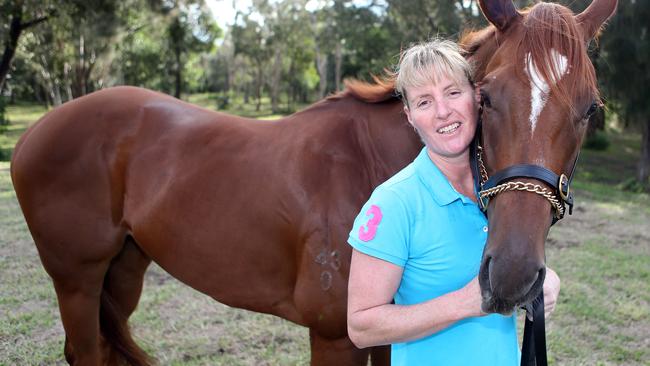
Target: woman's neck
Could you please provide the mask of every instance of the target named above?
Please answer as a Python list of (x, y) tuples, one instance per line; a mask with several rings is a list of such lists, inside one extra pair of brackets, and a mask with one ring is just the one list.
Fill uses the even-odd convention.
[(469, 160), (469, 149), (457, 156), (449, 157), (441, 156), (433, 153), (427, 148), (427, 153), (432, 161), (449, 181), (456, 191), (475, 201), (476, 199), (474, 192), (474, 182)]

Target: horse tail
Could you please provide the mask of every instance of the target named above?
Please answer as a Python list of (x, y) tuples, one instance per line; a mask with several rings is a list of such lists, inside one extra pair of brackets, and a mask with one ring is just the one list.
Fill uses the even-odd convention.
[(122, 313), (110, 294), (104, 289), (101, 294), (100, 315), (100, 328), (102, 336), (116, 354), (111, 353), (111, 357), (116, 356), (123, 359), (128, 365), (137, 366), (148, 366), (153, 364), (151, 359), (135, 342), (131, 336), (126, 317)]

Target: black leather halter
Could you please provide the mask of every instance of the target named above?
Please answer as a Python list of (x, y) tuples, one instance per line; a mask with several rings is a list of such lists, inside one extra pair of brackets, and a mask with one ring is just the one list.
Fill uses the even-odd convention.
[[(485, 197), (480, 194), (508, 183), (516, 178), (530, 178), (544, 183), (553, 189), (551, 191), (558, 206), (553, 217), (552, 225), (564, 217), (565, 205), (569, 206), (569, 214), (572, 214), (573, 206), (573, 197), (570, 187), (578, 160), (579, 152), (573, 164), (571, 171), (569, 175), (562, 174), (558, 175), (552, 171), (542, 166), (529, 164), (519, 164), (508, 167), (496, 173), (492, 176), (488, 178), (481, 174), (481, 169), (486, 169), (482, 164), (482, 149), (481, 145), (482, 131), (482, 124), (480, 116), (473, 142), (470, 147), (470, 152), (471, 166), (476, 186), (479, 193), (477, 200), (482, 211), (486, 214), (489, 201), (489, 197)], [(509, 189), (505, 186), (503, 190), (526, 190), (524, 189)], [(554, 200), (551, 197), (549, 201)]]

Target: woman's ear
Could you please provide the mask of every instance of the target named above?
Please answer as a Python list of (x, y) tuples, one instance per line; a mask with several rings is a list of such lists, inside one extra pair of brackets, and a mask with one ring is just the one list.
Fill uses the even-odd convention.
[(409, 123), (410, 124), (413, 126), (413, 123), (411, 119), (410, 110), (407, 105), (404, 105), (403, 109)]
[(476, 103), (480, 105), (481, 101), (481, 97), (480, 86), (477, 84), (474, 86), (475, 98)]

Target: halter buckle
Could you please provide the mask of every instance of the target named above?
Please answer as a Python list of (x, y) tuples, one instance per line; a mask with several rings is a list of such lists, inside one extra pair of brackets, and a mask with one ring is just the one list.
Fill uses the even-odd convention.
[(558, 192), (561, 198), (565, 202), (569, 200), (570, 194), (570, 188), (569, 181), (568, 177), (564, 174), (561, 174), (558, 181)]

